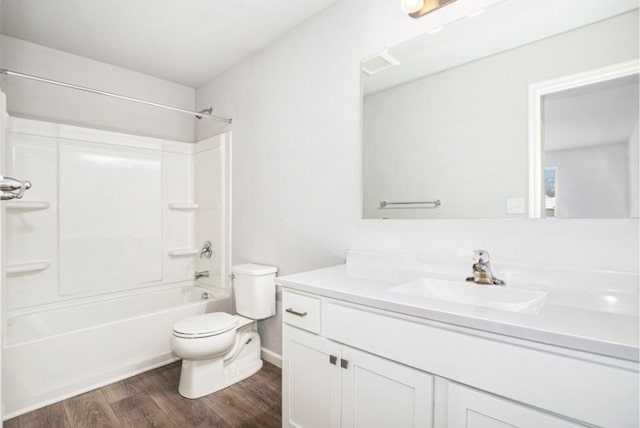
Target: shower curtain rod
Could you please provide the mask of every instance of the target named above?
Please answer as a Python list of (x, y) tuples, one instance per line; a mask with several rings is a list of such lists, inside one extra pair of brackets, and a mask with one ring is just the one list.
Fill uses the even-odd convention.
[(0, 68), (0, 75), (14, 76), (41, 82), (78, 90), (87, 92), (116, 98), (139, 103), (193, 115), (199, 119), (204, 117), (226, 122), (230, 124), (232, 123), (232, 119), (218, 116), (211, 114), (211, 108), (198, 112), (139, 99), (99, 90), (94, 89), (71, 84), (44, 78), (36, 76), (18, 72), (3, 68)]

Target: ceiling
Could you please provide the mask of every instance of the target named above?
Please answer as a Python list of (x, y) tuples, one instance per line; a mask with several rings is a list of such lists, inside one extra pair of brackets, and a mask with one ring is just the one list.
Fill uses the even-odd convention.
[(546, 151), (562, 150), (628, 142), (638, 124), (639, 112), (639, 77), (637, 73), (629, 76), (558, 92), (545, 96), (543, 101), (544, 121), (544, 143)]
[(112, 0), (95, 1), (79, 0), (0, 0), (0, 30), (3, 34), (77, 55), (118, 66), (196, 88), (202, 85), (240, 60), (260, 48), (336, 0)]

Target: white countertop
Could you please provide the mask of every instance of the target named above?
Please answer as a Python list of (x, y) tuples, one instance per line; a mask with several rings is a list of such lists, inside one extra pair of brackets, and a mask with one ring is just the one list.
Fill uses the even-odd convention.
[[(406, 281), (406, 279), (371, 279), (352, 274), (345, 264), (333, 267), (275, 278), (276, 283), (284, 287), (380, 309), (488, 332), (637, 362), (639, 358), (639, 321), (637, 309), (637, 293), (619, 293), (603, 287), (602, 291), (553, 288), (549, 290), (546, 304), (537, 315), (510, 312), (407, 295), (389, 291), (393, 287)], [(618, 303), (608, 305), (612, 300)]]

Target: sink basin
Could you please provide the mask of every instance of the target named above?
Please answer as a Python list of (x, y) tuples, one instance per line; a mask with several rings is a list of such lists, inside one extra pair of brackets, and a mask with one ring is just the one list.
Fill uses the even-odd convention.
[(511, 288), (508, 285), (504, 287), (476, 284), (463, 281), (453, 281), (429, 278), (423, 278), (392, 287), (389, 291), (406, 295), (439, 300), (506, 311), (533, 314), (537, 314), (543, 307), (547, 294), (546, 292), (525, 289)]

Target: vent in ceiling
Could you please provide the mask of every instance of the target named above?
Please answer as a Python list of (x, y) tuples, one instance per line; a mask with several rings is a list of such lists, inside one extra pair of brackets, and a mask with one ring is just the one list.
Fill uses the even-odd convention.
[(399, 61), (392, 56), (386, 51), (384, 51), (376, 55), (363, 61), (362, 66), (363, 71), (368, 75), (372, 75), (395, 66), (399, 64)]

